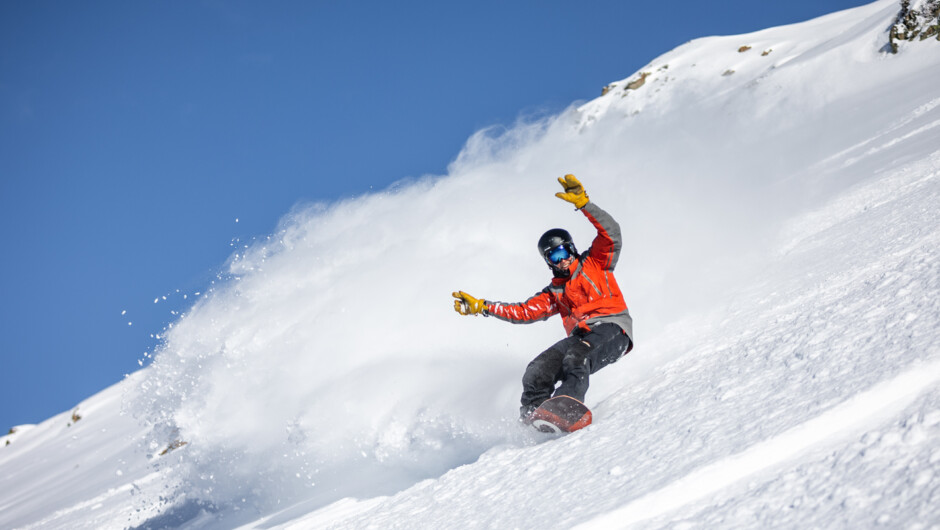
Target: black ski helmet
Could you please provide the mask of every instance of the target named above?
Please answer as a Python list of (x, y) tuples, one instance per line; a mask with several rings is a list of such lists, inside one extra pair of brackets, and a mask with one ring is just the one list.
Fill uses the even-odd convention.
[(548, 257), (552, 250), (560, 246), (564, 246), (567, 251), (573, 256), (577, 256), (578, 254), (572, 239), (570, 233), (563, 229), (555, 228), (544, 233), (540, 238), (538, 242), (538, 248), (541, 255), (546, 262), (554, 271), (557, 267), (550, 261)]

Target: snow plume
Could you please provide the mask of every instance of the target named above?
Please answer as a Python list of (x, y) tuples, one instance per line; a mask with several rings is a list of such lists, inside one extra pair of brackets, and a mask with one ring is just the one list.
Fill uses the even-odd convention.
[[(542, 288), (551, 277), (535, 250), (535, 241), (546, 228), (565, 226), (585, 249), (593, 236), (591, 224), (554, 196), (557, 177), (571, 171), (581, 177), (593, 199), (622, 221), (629, 241), (619, 270), (631, 303), (650, 306), (657, 302), (630, 295), (637, 284), (658, 297), (678, 294), (668, 288), (680, 274), (685, 285), (695, 285), (699, 272), (723, 268), (713, 260), (732, 242), (725, 219), (736, 201), (695, 183), (710, 175), (643, 171), (660, 156), (649, 157), (653, 145), (637, 145), (642, 135), (623, 143), (611, 142), (595, 153), (586, 152), (579, 135), (623, 134), (606, 124), (578, 133), (575, 109), (539, 123), (520, 124), (497, 137), (482, 132), (471, 140), (447, 176), (402, 183), (384, 192), (331, 205), (306, 205), (286, 217), (277, 233), (230, 259), (228, 284), (213, 291), (173, 327), (141, 388), (147, 398), (146, 417), (161, 418), (152, 443), (156, 451), (180, 439), (188, 444), (174, 453), (184, 496), (218, 506), (252, 506), (261, 511), (298, 498), (332, 500), (390, 493), (473, 460), (495, 444), (529, 442), (514, 426), (522, 373), (529, 359), (564, 335), (559, 321), (518, 328), (491, 319), (458, 317), (452, 310), (451, 292), (458, 289), (493, 299), (521, 300)], [(696, 212), (696, 223), (647, 224), (657, 209)], [(641, 337), (655, 320), (648, 315), (638, 328)], [(687, 179), (692, 191), (670, 193)]]
[[(346, 496), (362, 498), (391, 493), (474, 460), (495, 444), (531, 444), (528, 434), (514, 428), (521, 375), (528, 360), (564, 334), (557, 320), (525, 327), (454, 314), (450, 292), (459, 289), (490, 299), (520, 301), (544, 287), (550, 277), (534, 245), (545, 229), (565, 226), (584, 250), (594, 234), (588, 221), (552, 195), (559, 189), (555, 179), (569, 172), (580, 177), (592, 199), (622, 223), (625, 244), (617, 274), (636, 321), (637, 349), (627, 359), (592, 379), (591, 406), (654, 363), (643, 349), (688, 315), (723, 308), (734, 285), (760, 273), (783, 222), (876, 173), (893, 159), (888, 140), (899, 130), (922, 130), (907, 142), (930, 141), (932, 104), (912, 97), (909, 123), (890, 122), (897, 108), (874, 102), (929, 93), (930, 76), (891, 84), (892, 72), (909, 72), (918, 52), (887, 62), (880, 49), (894, 7), (883, 2), (860, 8), (854, 17), (824, 17), (801, 27), (695, 41), (651, 62), (642, 88), (623, 88), (640, 73), (617, 84), (603, 97), (555, 116), (476, 133), (445, 174), (397, 183), (385, 191), (336, 203), (297, 206), (275, 233), (230, 258), (230, 280), (209, 293), (175, 324), (139, 386), (138, 415), (153, 423), (149, 449), (179, 484), (176, 501), (264, 512), (302, 498), (319, 506)], [(829, 40), (816, 39), (812, 24), (846, 25), (826, 30)], [(155, 454), (177, 441), (188, 444), (159, 457)]]

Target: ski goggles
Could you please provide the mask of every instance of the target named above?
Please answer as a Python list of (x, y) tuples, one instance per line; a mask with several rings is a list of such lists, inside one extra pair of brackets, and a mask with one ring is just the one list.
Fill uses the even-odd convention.
[(571, 257), (571, 256), (565, 245), (562, 245), (550, 250), (546, 254), (546, 258), (549, 262), (553, 264), (557, 264)]

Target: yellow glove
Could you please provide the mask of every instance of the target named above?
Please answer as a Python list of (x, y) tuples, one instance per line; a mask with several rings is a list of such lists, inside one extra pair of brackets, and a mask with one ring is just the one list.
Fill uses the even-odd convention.
[(483, 299), (477, 299), (462, 291), (452, 293), (452, 296), (457, 299), (454, 303), (454, 310), (463, 315), (476, 315), (488, 309)]
[(574, 175), (569, 174), (562, 178), (557, 179), (566, 191), (556, 193), (556, 197), (560, 198), (575, 205), (579, 209), (583, 208), (590, 201), (582, 185)]

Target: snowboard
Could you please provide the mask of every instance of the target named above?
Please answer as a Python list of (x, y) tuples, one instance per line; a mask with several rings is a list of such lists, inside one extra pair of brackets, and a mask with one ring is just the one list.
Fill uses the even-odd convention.
[(592, 421), (592, 412), (581, 402), (568, 396), (563, 395), (551, 398), (543, 403), (528, 416), (525, 422), (541, 432), (548, 433), (570, 433), (590, 425)]

